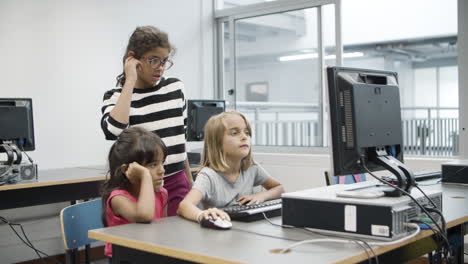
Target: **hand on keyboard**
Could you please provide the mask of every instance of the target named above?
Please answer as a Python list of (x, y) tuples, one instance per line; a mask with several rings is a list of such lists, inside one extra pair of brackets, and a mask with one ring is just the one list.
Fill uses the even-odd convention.
[(272, 200), (257, 204), (245, 205), (237, 205), (226, 207), (221, 209), (225, 212), (234, 220), (238, 220), (242, 221), (242, 218), (246, 218), (258, 220), (263, 218), (262, 212), (270, 216), (277, 216), (281, 214), (281, 199), (275, 199), (277, 200)]
[(244, 205), (258, 204), (264, 202), (265, 200), (263, 197), (262, 193), (254, 193), (256, 194), (244, 195), (239, 197), (237, 201), (239, 204)]

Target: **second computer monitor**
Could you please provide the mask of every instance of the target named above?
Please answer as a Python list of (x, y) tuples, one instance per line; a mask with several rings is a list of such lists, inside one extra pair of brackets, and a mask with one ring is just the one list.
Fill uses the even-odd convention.
[(209, 118), (214, 115), (218, 114), (225, 111), (225, 100), (219, 100), (211, 99), (209, 100), (188, 100), (187, 103), (188, 118), (187, 125), (187, 141), (202, 141), (204, 138), (204, 127)]
[(402, 125), (398, 80), (396, 72), (341, 67), (328, 67), (327, 71), (329, 92), (334, 175), (347, 175), (386, 169), (398, 178), (400, 187), (409, 190), (414, 183), (412, 172), (403, 164), (403, 148)]
[(12, 144), (17, 146), (21, 151), (30, 151), (35, 150), (34, 129), (33, 119), (32, 98), (0, 98), (0, 144)]

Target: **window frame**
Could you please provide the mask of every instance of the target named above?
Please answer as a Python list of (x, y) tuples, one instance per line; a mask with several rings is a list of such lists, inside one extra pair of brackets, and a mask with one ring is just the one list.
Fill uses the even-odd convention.
[[(319, 51), (318, 58), (321, 71), (319, 82), (322, 88), (319, 92), (321, 109), (319, 117), (319, 121), (322, 125), (320, 137), (320, 141), (323, 147), (278, 146), (255, 146), (256, 150), (262, 152), (277, 152), (280, 148), (282, 152), (291, 153), (317, 153), (322, 154), (330, 151), (327, 141), (328, 137), (324, 137), (325, 134), (332, 135), (329, 131), (329, 126), (325, 121), (328, 114), (328, 101), (326, 91), (326, 83), (324, 53), (324, 48), (322, 6), (333, 4), (335, 7), (335, 36), (336, 58), (336, 65), (340, 67), (343, 63), (342, 55), (343, 51), (341, 28), (341, 0), (293, 0), (283, 1), (279, 0), (277, 1), (260, 3), (219, 10), (215, 10), (214, 14), (215, 24), (215, 56), (216, 66), (214, 83), (216, 83), (215, 96), (226, 100), (228, 104), (233, 104), (233, 108), (236, 109), (236, 97), (228, 98), (224, 84), (225, 78), (228, 78), (229, 87), (236, 87), (236, 75), (235, 22), (238, 20), (293, 11), (310, 8), (317, 8), (317, 30), (318, 38), (317, 43)], [(228, 76), (225, 76), (224, 62), (223, 29), (226, 22), (228, 23), (230, 33), (228, 42), (231, 48), (227, 57), (231, 58), (229, 67), (233, 69)]]

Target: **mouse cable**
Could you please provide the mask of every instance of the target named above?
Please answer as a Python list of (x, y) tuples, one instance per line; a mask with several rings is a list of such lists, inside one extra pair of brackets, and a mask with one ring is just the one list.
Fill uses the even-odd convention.
[[(371, 262), (370, 257), (367, 251), (368, 248), (372, 253), (374, 255), (372, 256), (375, 260), (375, 264), (379, 264), (378, 258), (377, 255), (371, 246), (365, 240), (355, 237), (350, 238), (352, 237), (341, 236), (337, 234), (324, 234), (318, 231), (310, 229), (311, 228), (303, 228), (305, 231), (318, 235), (325, 237), (330, 237), (339, 238), (345, 240), (351, 240), (360, 246), (363, 247), (366, 253), (369, 257), (368, 258), (370, 264)], [(361, 244), (357, 242), (361, 242), (363, 244)], [(365, 244), (367, 248), (364, 247)]]
[[(289, 246), (281, 250), (280, 253), (284, 253), (289, 250), (300, 245), (311, 243), (328, 242), (344, 243), (348, 243), (352, 242), (352, 239), (335, 239), (325, 238), (323, 239), (317, 239), (305, 240), (292, 244)], [(408, 225), (413, 227), (417, 230), (415, 232), (409, 235), (398, 240), (393, 241), (389, 242), (368, 242), (369, 245), (381, 246), (385, 246), (397, 244), (412, 238), (418, 234), (419, 234), (420, 230), (419, 226), (417, 224), (409, 223)]]
[(270, 223), (272, 225), (281, 227), (286, 228), (295, 228), (295, 226), (288, 225), (278, 224), (273, 222), (268, 218), (264, 212), (262, 212), (264, 219)]
[[(359, 239), (355, 239), (358, 241), (352, 241), (354, 242), (359, 246), (363, 248), (368, 258), (369, 263), (371, 263), (370, 258), (370, 256), (365, 246), (357, 242), (359, 241), (366, 245), (370, 249), (374, 256), (376, 260), (376, 263), (378, 264), (378, 260), (376, 255), (371, 246), (370, 246), (364, 241), (360, 241)], [(264, 212), (262, 212), (264, 219), (270, 223), (271, 225), (280, 227), (285, 228), (296, 228), (296, 227), (291, 225), (287, 225), (279, 224), (275, 223), (268, 218)], [(316, 234), (323, 235), (319, 233), (318, 233)], [(306, 229), (304, 229), (307, 231), (310, 231)]]

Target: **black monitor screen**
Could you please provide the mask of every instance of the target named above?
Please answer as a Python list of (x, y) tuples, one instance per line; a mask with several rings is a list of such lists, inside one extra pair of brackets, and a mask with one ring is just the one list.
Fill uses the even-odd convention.
[(35, 149), (33, 121), (33, 117), (32, 100), (29, 98), (0, 98), (0, 144), (9, 143), (17, 145), (21, 150), (30, 151)]
[[(334, 175), (344, 175), (368, 172), (365, 168), (373, 171), (386, 169), (399, 174), (407, 170), (403, 164), (403, 145), (400, 100), (397, 73), (393, 72), (340, 67), (328, 67), (327, 71), (330, 109), (330, 115), (332, 138), (333, 162)], [(404, 177), (406, 175), (398, 175)]]
[(225, 100), (188, 100), (187, 103), (188, 118), (187, 127), (187, 141), (202, 141), (204, 138), (204, 127), (209, 118), (214, 115), (218, 114), (225, 111)]

